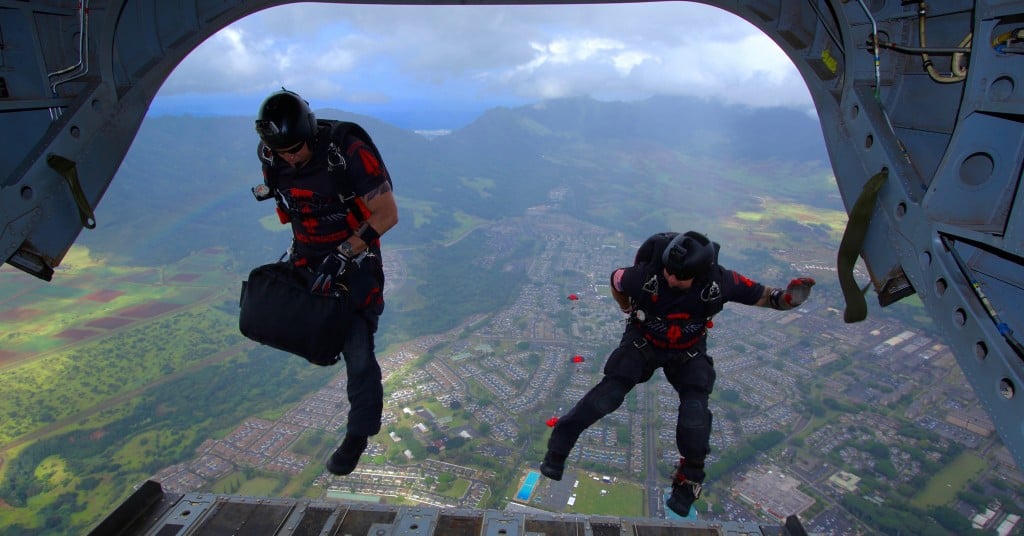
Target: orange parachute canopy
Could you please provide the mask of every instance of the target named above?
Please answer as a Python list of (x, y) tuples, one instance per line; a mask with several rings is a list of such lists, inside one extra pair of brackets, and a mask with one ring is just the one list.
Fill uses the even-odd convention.
[(578, 300), (578, 296), (575, 294), (569, 294), (568, 297), (569, 300), (574, 301)]
[(546, 421), (546, 425), (549, 427), (553, 427), (557, 424), (558, 420), (558, 417), (551, 417)]
[(583, 356), (579, 355), (575, 355), (572, 359), (573, 363), (581, 363), (585, 362), (585, 358)]

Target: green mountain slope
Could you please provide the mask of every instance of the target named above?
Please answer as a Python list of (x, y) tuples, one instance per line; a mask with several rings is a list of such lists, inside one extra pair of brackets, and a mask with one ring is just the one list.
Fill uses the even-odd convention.
[[(430, 139), (370, 118), (333, 110), (318, 110), (318, 116), (357, 121), (365, 126), (381, 148), (394, 179), (403, 222), (388, 238), (403, 244), (450, 240), (478, 221), (519, 215), (528, 207), (549, 203), (552, 192), (571, 189), (573, 203), (558, 208), (577, 218), (639, 234), (671, 225), (707, 226), (739, 210), (757, 210), (760, 200), (748, 191), (775, 191), (780, 198), (821, 208), (842, 209), (827, 167), (819, 126), (812, 118), (794, 111), (727, 108), (694, 99), (663, 97), (628, 103), (575, 99), (554, 100), (524, 107), (494, 109), (452, 134)], [(287, 234), (268, 234), (259, 220), (273, 214), (272, 203), (256, 203), (248, 190), (261, 179), (251, 118), (166, 116), (147, 119), (97, 212), (101, 230), (83, 233), (79, 241), (98, 251), (139, 264), (160, 265), (204, 247), (230, 244), (241, 260), (252, 261), (278, 255), (288, 244)]]

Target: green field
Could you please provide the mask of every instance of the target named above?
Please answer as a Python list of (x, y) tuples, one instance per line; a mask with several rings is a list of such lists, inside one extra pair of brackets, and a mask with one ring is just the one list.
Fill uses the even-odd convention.
[[(302, 396), (329, 380), (329, 376), (300, 365), (299, 360), (282, 362), (279, 357), (243, 338), (237, 331), (237, 276), (223, 269), (231, 262), (226, 252), (212, 247), (160, 268), (114, 267), (92, 257), (86, 248), (73, 247), (65, 259), (58, 283), (41, 283), (11, 271), (0, 272), (0, 331), (5, 352), (0, 377), (0, 422), (0, 526), (73, 534), (101, 519), (155, 471), (191, 457), (199, 443), (208, 437), (220, 437), (250, 415), (278, 415)], [(268, 490), (306, 490), (307, 475), (299, 475), (303, 485), (290, 486), (293, 482), (259, 475), (233, 481), (238, 493), (269, 496)], [(314, 438), (306, 446), (315, 450), (318, 441)]]
[(595, 514), (626, 517), (640, 517), (644, 516), (643, 507), (643, 490), (640, 485), (630, 482), (620, 482), (606, 483), (600, 480), (598, 475), (581, 473), (578, 486), (573, 489), (577, 499), (573, 506), (567, 508), (566, 512), (582, 514)]
[(277, 489), (282, 485), (282, 481), (276, 478), (262, 477), (258, 477), (244, 482), (236, 494), (241, 495), (246, 495), (263, 497), (272, 496)]
[[(738, 211), (733, 216), (733, 226), (738, 228), (749, 227), (763, 231), (769, 221), (778, 220), (796, 222), (803, 225), (812, 225), (823, 229), (827, 229), (829, 238), (838, 242), (842, 237), (848, 218), (846, 213), (842, 211), (828, 210), (792, 203), (786, 203), (766, 197), (757, 211)], [(781, 238), (784, 234), (780, 231), (777, 236)]]
[[(303, 397), (323, 387), (336, 372), (308, 366), (301, 359), (282, 359), (279, 353), (246, 340), (237, 332), (238, 275), (230, 272), (233, 261), (225, 249), (207, 248), (161, 268), (112, 267), (77, 246), (67, 256), (59, 282), (49, 284), (26, 279), (22, 273), (0, 272), (0, 322), (3, 341), (0, 418), (0, 526), (72, 534), (101, 520), (139, 484), (157, 472), (192, 458), (201, 441), (223, 437), (248, 418), (276, 419)], [(210, 486), (214, 492), (257, 496), (320, 497), (324, 488), (313, 485), (323, 466), (314, 462), (292, 478), (250, 469), (233, 471)], [(404, 449), (411, 449), (419, 461), (429, 455), (425, 446), (441, 436), (435, 428), (422, 435), (410, 428), (417, 421), (402, 413), (394, 426), (405, 439), (398, 445), (383, 437), (390, 450), (374, 462), (405, 461)], [(296, 442), (295, 453), (319, 460), (339, 441), (337, 432), (306, 433)], [(468, 417), (432, 401), (423, 405), (442, 423), (454, 427), (467, 425)], [(435, 490), (454, 499), (464, 495), (471, 482), (446, 474)], [(459, 218), (466, 233), (478, 221)]]
[(448, 489), (445, 490), (442, 494), (448, 497), (457, 499), (465, 495), (472, 483), (468, 480), (459, 478), (453, 481)]
[(953, 463), (949, 464), (931, 478), (924, 489), (911, 500), (911, 504), (923, 508), (951, 504), (956, 497), (957, 492), (966, 488), (968, 483), (980, 474), (987, 468), (987, 464), (984, 460), (969, 452), (964, 452)]

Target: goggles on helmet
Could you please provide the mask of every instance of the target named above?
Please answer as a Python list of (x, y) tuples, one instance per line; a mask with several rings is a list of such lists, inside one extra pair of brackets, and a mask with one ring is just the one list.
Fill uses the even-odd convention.
[(255, 121), (255, 129), (265, 145), (276, 152), (289, 148), (293, 148), (301, 142), (310, 142), (315, 136), (317, 128), (315, 116), (309, 107), (307, 102), (296, 93), (286, 90), (281, 90), (271, 95), (262, 103), (258, 116)]
[(255, 120), (255, 126), (256, 130), (261, 139), (273, 139), (280, 135), (280, 131), (275, 123), (270, 120)]
[[(685, 234), (677, 235), (666, 248), (662, 257), (662, 265), (668, 273), (681, 280), (687, 280), (704, 276), (709, 272), (714, 259), (714, 247), (704, 236), (694, 232), (690, 232)], [(703, 241), (698, 239), (703, 237)]]

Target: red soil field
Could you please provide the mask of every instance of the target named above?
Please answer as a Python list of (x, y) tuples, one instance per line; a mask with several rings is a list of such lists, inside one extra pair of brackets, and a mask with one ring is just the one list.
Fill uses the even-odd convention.
[(16, 352), (4, 350), (0, 350), (0, 365), (4, 365), (9, 363), (13, 363), (17, 361), (21, 358), (22, 354)]
[(154, 283), (158, 281), (159, 273), (155, 268), (144, 272), (121, 278), (120, 278), (115, 281), (120, 282), (149, 283)]
[(64, 339), (68, 339), (76, 342), (98, 334), (96, 331), (83, 329), (72, 328), (55, 335), (58, 337)]
[(125, 293), (123, 291), (113, 290), (99, 290), (84, 296), (84, 299), (105, 303), (106, 303)]
[(85, 324), (86, 327), (105, 329), (114, 329), (133, 323), (135, 319), (115, 317), (105, 317), (99, 319), (93, 320)]
[(183, 282), (189, 282), (199, 278), (201, 274), (187, 273), (182, 273), (168, 278), (168, 281)]
[(27, 308), (14, 308), (16, 309), (5, 311), (0, 311), (0, 321), (19, 321), (31, 319), (43, 313), (42, 310)]

